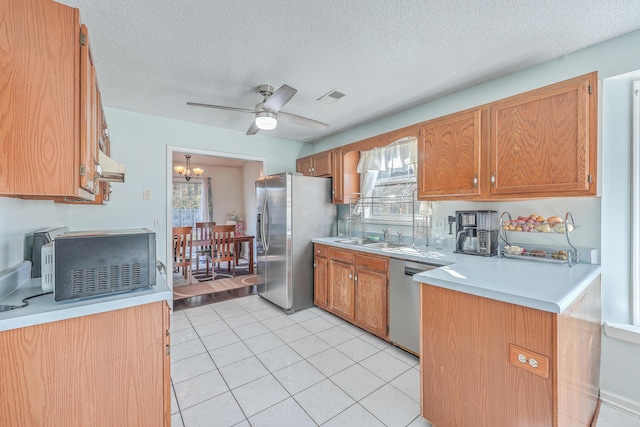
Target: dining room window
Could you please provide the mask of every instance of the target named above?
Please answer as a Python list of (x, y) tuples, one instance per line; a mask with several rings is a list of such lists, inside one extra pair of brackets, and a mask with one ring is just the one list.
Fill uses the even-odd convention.
[(172, 222), (174, 227), (179, 226), (189, 226), (194, 227), (196, 222), (203, 221), (203, 186), (202, 181), (193, 179), (189, 182), (181, 181), (174, 181), (172, 188)]

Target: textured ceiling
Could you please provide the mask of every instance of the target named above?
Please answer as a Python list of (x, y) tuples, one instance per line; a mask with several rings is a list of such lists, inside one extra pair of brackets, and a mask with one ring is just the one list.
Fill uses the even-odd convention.
[[(229, 0), (60, 0), (80, 9), (81, 20), (87, 25), (105, 106), (245, 132), (253, 120), (253, 114), (187, 106), (187, 101), (252, 109), (262, 100), (255, 87), (268, 83), (276, 88), (286, 83), (299, 91), (282, 110), (328, 123), (328, 129), (318, 130), (281, 121), (274, 131), (259, 131), (266, 136), (312, 142), (477, 84), (523, 69), (640, 28), (640, 0), (543, 0), (528, 2), (505, 0), (401, 0), (376, 1), (370, 0), (273, 0), (269, 1)], [(331, 105), (317, 101), (319, 97), (334, 89), (348, 95)]]

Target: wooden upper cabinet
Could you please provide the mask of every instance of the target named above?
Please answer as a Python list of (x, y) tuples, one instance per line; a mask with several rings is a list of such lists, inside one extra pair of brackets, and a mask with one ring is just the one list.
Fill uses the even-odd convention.
[(357, 166), (360, 156), (358, 151), (350, 151), (345, 153), (342, 147), (334, 148), (332, 155), (333, 163), (332, 184), (333, 188), (332, 197), (333, 204), (345, 204), (350, 203), (352, 195), (360, 192), (360, 177), (357, 171)]
[(597, 137), (596, 132), (597, 76), (596, 72), (496, 102), (491, 105), (491, 134), (490, 143), (491, 195), (559, 196), (590, 195), (596, 194), (595, 174)]
[(97, 192), (99, 184), (96, 165), (98, 164), (98, 143), (99, 129), (98, 118), (99, 104), (96, 71), (93, 62), (89, 42), (88, 30), (85, 25), (82, 25), (80, 31), (80, 62), (81, 66), (80, 79), (81, 84), (80, 88), (80, 110), (81, 114), (80, 125), (80, 147), (81, 169), (80, 173), (81, 181), (81, 186), (91, 192)]
[(321, 153), (297, 159), (296, 164), (296, 171), (306, 176), (328, 177), (332, 177), (332, 169), (333, 165), (332, 160), (332, 151), (330, 150)]
[(479, 196), (481, 191), (481, 125), (482, 111), (478, 109), (454, 114), (427, 122), (421, 127), (418, 145), (419, 164), (418, 171), (418, 197), (423, 199), (434, 198), (444, 198), (450, 196)]
[(332, 151), (330, 150), (314, 155), (313, 158), (314, 165), (313, 168), (314, 172), (314, 176), (323, 177), (332, 177)]
[(308, 156), (303, 158), (297, 159), (296, 164), (296, 168), (297, 172), (301, 173), (305, 176), (313, 176), (313, 169), (312, 171), (313, 163), (312, 156)]
[(81, 147), (80, 29), (78, 9), (50, 1), (6, 0), (0, 3), (0, 14), (3, 28), (0, 40), (0, 62), (3, 66), (3, 81), (0, 85), (0, 109), (2, 116), (0, 125), (0, 196), (63, 200), (94, 199), (95, 185), (89, 181), (82, 182), (81, 176), (85, 153)]

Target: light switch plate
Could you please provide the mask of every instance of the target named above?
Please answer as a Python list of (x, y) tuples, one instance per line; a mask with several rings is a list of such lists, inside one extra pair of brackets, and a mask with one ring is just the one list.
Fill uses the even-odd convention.
[(143, 190), (143, 200), (148, 201), (146, 200), (151, 200), (151, 194), (150, 190)]

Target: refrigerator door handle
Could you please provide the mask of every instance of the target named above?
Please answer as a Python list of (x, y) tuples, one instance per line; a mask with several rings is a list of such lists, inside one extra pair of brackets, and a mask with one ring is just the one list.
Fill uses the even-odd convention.
[(261, 223), (261, 236), (263, 244), (265, 251), (269, 248), (269, 236), (266, 232), (268, 229), (265, 228), (269, 226), (268, 209), (268, 199), (265, 198), (265, 201), (263, 205)]

